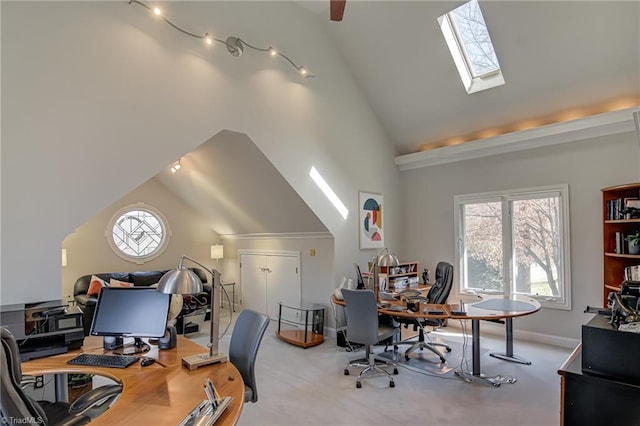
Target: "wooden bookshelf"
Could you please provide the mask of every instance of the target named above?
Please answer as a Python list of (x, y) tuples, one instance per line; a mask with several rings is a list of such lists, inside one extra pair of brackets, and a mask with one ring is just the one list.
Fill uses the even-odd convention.
[(624, 268), (640, 264), (640, 255), (628, 253), (626, 244), (616, 247), (616, 233), (619, 232), (626, 236), (640, 229), (640, 219), (622, 218), (612, 214), (612, 205), (617, 200), (623, 200), (627, 198), (633, 198), (640, 199), (640, 183), (632, 183), (602, 189), (603, 245), (603, 306), (606, 307), (609, 293), (617, 290), (624, 279)]

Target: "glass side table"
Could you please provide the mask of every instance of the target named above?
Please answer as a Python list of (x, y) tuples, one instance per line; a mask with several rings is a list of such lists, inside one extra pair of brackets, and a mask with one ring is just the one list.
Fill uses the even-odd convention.
[(279, 302), (279, 308), (277, 337), (288, 343), (306, 348), (321, 344), (324, 340), (323, 334), (324, 324), (325, 306), (318, 304), (304, 304), (300, 306), (290, 306)]

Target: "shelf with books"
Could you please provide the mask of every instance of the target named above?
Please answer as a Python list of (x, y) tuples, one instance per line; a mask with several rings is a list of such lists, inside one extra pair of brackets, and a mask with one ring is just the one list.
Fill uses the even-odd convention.
[(620, 284), (625, 280), (625, 272), (626, 268), (640, 264), (640, 254), (631, 254), (627, 237), (640, 230), (640, 220), (638, 206), (640, 206), (640, 183), (632, 183), (602, 189), (603, 250), (603, 306), (607, 306), (608, 294), (620, 288)]
[[(419, 263), (414, 261), (402, 261), (396, 266), (384, 267), (380, 267), (380, 274), (386, 274), (389, 286), (388, 289), (397, 291), (409, 287), (414, 287), (418, 285), (419, 281)], [(371, 269), (371, 264), (369, 264), (369, 269)]]

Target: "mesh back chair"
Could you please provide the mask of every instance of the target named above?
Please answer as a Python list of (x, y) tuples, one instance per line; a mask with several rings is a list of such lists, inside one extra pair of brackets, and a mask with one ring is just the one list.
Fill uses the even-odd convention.
[(259, 347), (270, 320), (268, 315), (248, 309), (244, 309), (239, 315), (234, 326), (230, 342), (229, 351), (229, 360), (241, 373), (245, 386), (245, 393), (244, 402), (257, 402), (258, 398), (257, 388), (255, 374), (255, 363)]
[[(451, 348), (446, 344), (425, 340), (426, 335), (428, 339), (428, 333), (424, 328), (428, 326), (435, 328), (442, 326), (445, 321), (440, 319), (432, 319), (426, 318), (418, 321), (408, 322), (399, 318), (400, 322), (405, 324), (405, 326), (414, 325), (414, 331), (417, 327), (419, 333), (417, 340), (409, 340), (397, 343), (393, 348), (397, 350), (397, 344), (410, 344), (411, 346), (404, 352), (405, 360), (409, 360), (409, 354), (418, 349), (422, 350), (427, 349), (437, 355), (442, 363), (447, 362), (443, 355), (435, 346), (444, 347), (447, 352), (451, 352)], [(436, 267), (435, 280), (426, 297), (409, 297), (408, 300), (414, 300), (434, 304), (445, 304), (452, 287), (453, 279), (453, 265), (446, 262), (439, 262)]]
[(393, 374), (399, 374), (396, 365), (376, 356), (373, 352), (372, 347), (382, 341), (396, 336), (398, 332), (397, 328), (379, 325), (376, 300), (373, 290), (351, 290), (342, 288), (342, 292), (346, 307), (347, 325), (347, 338), (350, 342), (365, 345), (366, 360), (352, 360), (344, 370), (344, 375), (350, 375), (349, 368), (354, 367), (363, 368), (356, 381), (356, 388), (362, 388), (361, 379), (368, 374), (385, 374), (389, 379), (389, 387), (396, 387), (392, 375), (380, 366), (394, 367)]
[(91, 419), (107, 409), (113, 400), (121, 393), (122, 389), (121, 385), (109, 385), (100, 387), (84, 394), (71, 404), (60, 402), (37, 401), (28, 396), (20, 386), (23, 380), (19, 350), (15, 339), (8, 329), (1, 327), (1, 367), (0, 371), (1, 379), (0, 398), (1, 424), (28, 424), (51, 425), (81, 425), (89, 423)]

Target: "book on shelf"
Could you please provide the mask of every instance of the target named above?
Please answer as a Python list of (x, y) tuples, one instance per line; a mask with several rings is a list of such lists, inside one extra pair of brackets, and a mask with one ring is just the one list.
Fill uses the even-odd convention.
[(626, 250), (625, 249), (625, 245), (624, 234), (621, 232), (616, 232), (615, 235), (615, 253), (620, 254), (624, 254)]
[(624, 280), (627, 281), (640, 281), (640, 265), (635, 265), (633, 266), (625, 267), (624, 272)]
[(606, 215), (606, 220), (626, 220), (633, 219), (633, 217), (630, 209), (636, 209), (640, 208), (640, 199), (636, 197), (620, 197), (622, 198), (608, 200), (606, 206), (607, 206)]

